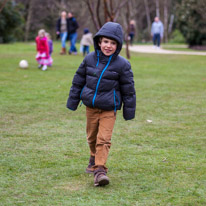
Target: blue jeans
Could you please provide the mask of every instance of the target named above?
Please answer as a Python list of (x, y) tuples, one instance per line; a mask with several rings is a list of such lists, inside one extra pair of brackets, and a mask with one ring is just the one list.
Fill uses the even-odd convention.
[(70, 47), (69, 52), (77, 52), (77, 50), (75, 46), (75, 45), (77, 38), (77, 33), (72, 33), (74, 34), (70, 34), (69, 37), (70, 43)]
[[(159, 48), (160, 44), (160, 34), (156, 33), (158, 34), (154, 34), (153, 37), (153, 44), (158, 46)], [(156, 44), (156, 42), (157, 42), (157, 43)]]
[(84, 55), (89, 53), (89, 46), (85, 45), (83, 45), (83, 55), (86, 56)]
[(62, 32), (64, 33), (60, 33), (61, 42), (62, 44), (62, 48), (65, 48), (66, 46), (66, 42), (68, 33), (66, 32)]

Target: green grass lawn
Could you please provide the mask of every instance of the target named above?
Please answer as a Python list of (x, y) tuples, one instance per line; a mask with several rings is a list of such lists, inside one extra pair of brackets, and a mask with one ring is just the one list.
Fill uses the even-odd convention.
[[(66, 102), (74, 73), (83, 59), (82, 55), (72, 56), (60, 56), (58, 53), (60, 49), (60, 42), (54, 44), (54, 65), (45, 72), (37, 69), (35, 45), (31, 43), (26, 44), (20, 43), (0, 45), (0, 127), (1, 131), (0, 138), (0, 205), (5, 206), (36, 206), (69, 206), (117, 205), (148, 206), (189, 206), (206, 205), (206, 66), (206, 57), (197, 56), (146, 54), (132, 53), (131, 64), (133, 69), (137, 99), (137, 107), (135, 120), (125, 122), (122, 116), (122, 110), (118, 112), (117, 119), (112, 139), (112, 145), (108, 161), (110, 185), (98, 188), (93, 187), (93, 176), (84, 172), (88, 163), (89, 149), (86, 140), (85, 128), (86, 124), (85, 111), (85, 106), (79, 107), (77, 111), (73, 112), (66, 109)], [(18, 68), (18, 62), (23, 59), (29, 60), (29, 69), (25, 70)], [(148, 119), (152, 120), (152, 123), (147, 123)]]

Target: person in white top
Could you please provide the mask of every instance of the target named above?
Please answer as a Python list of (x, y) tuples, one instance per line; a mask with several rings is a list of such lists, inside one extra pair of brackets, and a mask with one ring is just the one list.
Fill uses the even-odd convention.
[(85, 28), (84, 30), (84, 34), (83, 35), (80, 43), (83, 48), (83, 56), (86, 56), (84, 55), (89, 53), (90, 44), (91, 45), (93, 45), (93, 40), (92, 33), (89, 32), (89, 29)]

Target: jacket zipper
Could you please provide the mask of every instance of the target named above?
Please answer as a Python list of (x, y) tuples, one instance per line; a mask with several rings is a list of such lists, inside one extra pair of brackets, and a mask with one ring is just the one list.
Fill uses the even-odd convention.
[[(95, 92), (92, 103), (93, 107), (96, 105), (94, 104), (98, 89), (101, 79), (105, 71), (108, 67), (110, 63), (111, 59), (113, 55), (112, 54), (109, 58), (109, 60), (107, 64), (103, 70), (99, 78), (97, 83)], [(99, 61), (98, 59), (98, 64), (95, 66), (98, 66), (99, 62)]]
[[(117, 110), (116, 107), (117, 109), (117, 105), (119, 107), (120, 103), (120, 101), (116, 93), (115, 88), (114, 91), (114, 111), (116, 115), (116, 111)], [(118, 101), (118, 105), (117, 104), (116, 106), (116, 97)]]

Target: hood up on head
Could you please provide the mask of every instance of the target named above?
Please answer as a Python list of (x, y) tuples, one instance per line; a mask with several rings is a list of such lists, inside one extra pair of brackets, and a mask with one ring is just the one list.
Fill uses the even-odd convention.
[(106, 22), (102, 27), (96, 34), (94, 37), (94, 45), (95, 51), (100, 50), (100, 48), (98, 44), (99, 40), (100, 37), (104, 36), (105, 37), (109, 37), (107, 38), (112, 39), (118, 42), (117, 48), (114, 54), (116, 57), (119, 54), (122, 48), (123, 40), (123, 33), (122, 26), (120, 24), (112, 22)]

